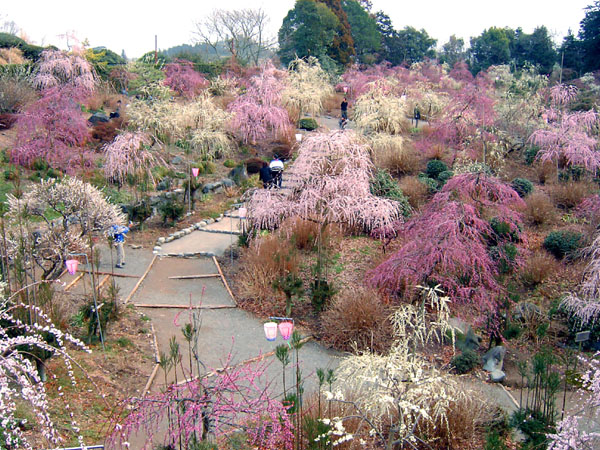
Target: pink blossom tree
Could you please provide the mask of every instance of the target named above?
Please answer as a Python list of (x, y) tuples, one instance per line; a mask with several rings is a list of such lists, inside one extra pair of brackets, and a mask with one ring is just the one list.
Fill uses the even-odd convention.
[(598, 141), (598, 127), (600, 123), (600, 115), (592, 110), (571, 112), (567, 108), (577, 96), (577, 88), (573, 86), (557, 85), (550, 90), (550, 106), (542, 115), (547, 123), (547, 127), (535, 131), (530, 138), (531, 142), (541, 148), (536, 157), (542, 161), (554, 161), (558, 166), (563, 158), (568, 165), (578, 165), (595, 174), (600, 167), (600, 145)]
[[(61, 357), (73, 386), (77, 383), (74, 374), (74, 362), (69, 355), (67, 348), (69, 344), (81, 349), (87, 349), (83, 343), (55, 327), (47, 316), (38, 308), (21, 304), (14, 300), (18, 292), (12, 297), (0, 299), (0, 356), (0, 411), (2, 411), (0, 422), (1, 437), (0, 446), (10, 448), (20, 448), (29, 449), (33, 448), (20, 428), (20, 422), (16, 415), (17, 407), (17, 400), (28, 405), (35, 418), (36, 425), (40, 427), (47, 444), (56, 447), (62, 442), (60, 435), (50, 416), (50, 405), (47, 393), (35, 363), (29, 357), (36, 348)], [(83, 436), (63, 391), (59, 391), (59, 399), (65, 403), (64, 413), (67, 421), (78, 439), (80, 445), (84, 446)], [(30, 324), (23, 322), (20, 318), (22, 312), (30, 313), (38, 319)], [(51, 347), (43, 335), (52, 337), (56, 345)]]
[(589, 424), (593, 424), (600, 416), (600, 353), (596, 353), (593, 358), (588, 359), (584, 357), (579, 357), (584, 365), (585, 371), (581, 378), (582, 386), (579, 390), (580, 399), (579, 406), (577, 410), (567, 415), (556, 424), (556, 433), (548, 435), (550, 442), (548, 448), (550, 450), (591, 450), (600, 448), (600, 432), (596, 431), (586, 432), (582, 430), (581, 422), (586, 419)]
[(41, 98), (27, 107), (24, 111), (19, 114), (17, 121), (17, 136), (15, 146), (11, 153), (11, 159), (14, 163), (29, 167), (36, 159), (47, 161), (51, 167), (60, 169), (72, 173), (78, 168), (90, 167), (93, 160), (93, 155), (85, 146), (90, 134), (78, 103), (74, 100), (79, 94), (73, 94), (73, 89), (68, 87), (52, 87), (44, 90)]
[(209, 81), (199, 72), (195, 70), (193, 65), (190, 61), (182, 60), (176, 60), (175, 62), (166, 64), (164, 69), (165, 75), (165, 79), (163, 83), (185, 98), (192, 98), (198, 95), (210, 85)]
[[(496, 311), (498, 297), (504, 290), (499, 280), (499, 258), (509, 258), (503, 247), (507, 243), (519, 244), (520, 215), (513, 208), (523, 203), (516, 192), (500, 181), (484, 174), (467, 173), (453, 177), (425, 208), (421, 213), (401, 226), (398, 233), (403, 239), (401, 248), (386, 261), (368, 273), (368, 283), (396, 294), (410, 294), (415, 287), (429, 283), (439, 284), (443, 290), (459, 303), (472, 304), (484, 313)], [(510, 226), (511, 233), (502, 236), (492, 228), (489, 218), (497, 215)], [(494, 259), (490, 253), (490, 242), (495, 243), (499, 253)]]
[(104, 172), (107, 179), (115, 181), (120, 184), (124, 184), (129, 176), (138, 182), (143, 179), (147, 179), (153, 184), (155, 184), (151, 169), (159, 165), (166, 166), (166, 162), (160, 157), (150, 151), (151, 140), (149, 136), (140, 132), (125, 132), (115, 137), (113, 142), (105, 145), (103, 148), (105, 155)]
[(246, 92), (231, 103), (228, 108), (234, 115), (231, 121), (230, 126), (234, 133), (238, 135), (244, 143), (254, 143), (260, 140), (289, 133), (292, 129), (292, 124), (287, 111), (282, 104), (282, 93), (285, 87), (284, 80), (285, 73), (277, 70), (270, 64), (262, 68), (261, 72), (249, 79)]
[(41, 55), (35, 75), (33, 79), (34, 86), (41, 90), (67, 86), (74, 89), (69, 92), (84, 95), (90, 94), (94, 90), (97, 78), (92, 66), (82, 55), (76, 54), (69, 54), (65, 52), (56, 50), (45, 50)]

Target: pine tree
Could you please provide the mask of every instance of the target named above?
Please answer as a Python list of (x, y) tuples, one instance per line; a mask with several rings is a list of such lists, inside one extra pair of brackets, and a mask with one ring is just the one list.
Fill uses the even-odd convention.
[(351, 33), (350, 27), (346, 13), (342, 7), (341, 0), (316, 0), (326, 5), (339, 19), (340, 25), (337, 36), (334, 37), (333, 43), (330, 47), (330, 57), (340, 63), (345, 65), (351, 63), (351, 56), (355, 55), (354, 42)]

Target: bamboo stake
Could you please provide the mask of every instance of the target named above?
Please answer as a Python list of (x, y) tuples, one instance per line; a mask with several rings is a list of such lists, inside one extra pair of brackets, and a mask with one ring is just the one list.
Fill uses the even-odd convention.
[(98, 285), (98, 293), (100, 290), (103, 286), (110, 278), (110, 276), (108, 275), (106, 275), (105, 278), (102, 279)]
[(160, 361), (158, 343), (155, 331), (153, 324), (151, 324), (151, 328), (153, 336), (153, 340), (155, 353), (155, 361), (158, 365)]
[[(122, 274), (109, 272), (101, 271), (95, 271), (94, 274), (101, 275), (109, 275), (117, 277), (134, 278), (140, 278), (140, 276), (136, 275), (126, 274)], [(82, 272), (87, 273), (87, 270), (84, 270), (78, 269), (78, 272)]]
[(222, 276), (218, 273), (214, 274), (203, 274), (193, 275), (173, 276), (169, 276), (168, 279), (190, 279), (207, 278), (218, 277)]
[(158, 255), (154, 255), (154, 256), (148, 267), (145, 272), (135, 285), (133, 289), (124, 301), (124, 304), (127, 304), (131, 298), (135, 293), (148, 274), (154, 263)]
[(156, 363), (152, 372), (144, 388), (144, 392), (143, 390), (142, 395), (144, 398), (148, 393), (160, 366), (160, 364)]
[(219, 264), (215, 256), (212, 256), (213, 260), (217, 268), (220, 275), (222, 281), (226, 289), (231, 297), (233, 302), (237, 307), (237, 303), (235, 298), (229, 286), (228, 285), (227, 281), (224, 276)]
[(79, 275), (70, 283), (64, 288), (65, 292), (67, 291), (76, 284), (79, 280), (85, 276), (85, 272)]
[(133, 306), (141, 308), (160, 308), (171, 309), (169, 308), (176, 309), (231, 309), (238, 308), (234, 305), (210, 305), (194, 306), (190, 307), (189, 305), (184, 305), (162, 304), (151, 304), (135, 303)]

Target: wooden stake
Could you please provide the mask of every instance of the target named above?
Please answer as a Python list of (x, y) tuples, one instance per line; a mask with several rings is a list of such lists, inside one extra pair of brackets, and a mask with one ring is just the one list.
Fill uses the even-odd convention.
[(153, 265), (158, 255), (154, 255), (154, 256), (148, 267), (145, 272), (135, 285), (133, 289), (124, 301), (124, 304), (127, 304), (132, 297), (135, 293), (149, 272)]
[(147, 308), (161, 308), (170, 309), (168, 308), (177, 309), (231, 309), (238, 308), (234, 305), (210, 305), (194, 306), (190, 307), (189, 305), (184, 305), (162, 304), (152, 304), (134, 303), (134, 307)]
[(65, 292), (67, 291), (77, 283), (79, 282), (79, 280), (85, 276), (85, 272), (79, 275), (70, 283), (64, 288)]
[(98, 286), (98, 293), (102, 287), (110, 278), (109, 274), (108, 276), (107, 274), (100, 282)]
[(237, 303), (233, 294), (230, 288), (229, 287), (218, 262), (215, 256), (212, 256), (213, 260), (217, 268), (222, 281), (231, 298), (237, 307)]
[(144, 392), (143, 390), (142, 395), (144, 398), (148, 393), (160, 366), (160, 364), (156, 363), (152, 372), (144, 388)]
[(214, 274), (203, 274), (193, 275), (173, 276), (169, 276), (168, 279), (190, 279), (207, 278), (218, 277), (222, 276), (218, 273)]
[[(124, 274), (100, 271), (94, 271), (93, 273), (97, 275), (111, 275), (116, 277), (135, 278), (140, 278), (140, 277), (136, 275)], [(78, 269), (78, 272), (82, 272), (87, 273), (87, 270)]]
[(159, 355), (159, 351), (158, 344), (154, 327), (152, 323), (151, 324), (151, 328), (153, 336), (154, 347), (155, 353), (155, 361), (158, 365), (160, 361)]

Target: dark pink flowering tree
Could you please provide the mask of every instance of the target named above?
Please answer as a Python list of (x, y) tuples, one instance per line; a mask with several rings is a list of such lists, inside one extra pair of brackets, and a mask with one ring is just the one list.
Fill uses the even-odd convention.
[(175, 62), (166, 64), (164, 70), (166, 79), (162, 82), (183, 97), (192, 98), (198, 95), (209, 86), (209, 82), (202, 73), (195, 70), (191, 62), (184, 60), (176, 60)]
[[(50, 404), (45, 388), (35, 363), (28, 357), (37, 349), (61, 357), (67, 370), (70, 381), (73, 385), (77, 384), (74, 374), (75, 364), (69, 355), (66, 345), (73, 345), (81, 349), (87, 350), (83, 343), (56, 328), (45, 314), (38, 308), (15, 302), (16, 293), (10, 298), (0, 299), (0, 320), (3, 324), (0, 328), (0, 388), (0, 427), (3, 440), (0, 444), (3, 448), (15, 448), (33, 449), (22, 431), (16, 414), (18, 401), (27, 404), (48, 445), (54, 447), (58, 447), (62, 440), (50, 416)], [(65, 395), (59, 390), (59, 399), (65, 403), (64, 417), (78, 439), (80, 445), (84, 446), (83, 436)], [(22, 311), (38, 319), (29, 324), (21, 321)], [(56, 345), (52, 346), (48, 345), (44, 335), (52, 337)]]
[(596, 431), (587, 432), (583, 431), (579, 422), (584, 418), (589, 423), (594, 423), (600, 417), (600, 353), (596, 353), (592, 358), (588, 359), (584, 357), (579, 357), (586, 371), (581, 378), (582, 386), (579, 390), (580, 400), (579, 407), (576, 411), (566, 415), (556, 426), (556, 433), (548, 435), (550, 442), (548, 448), (550, 450), (592, 450), (600, 448), (600, 432)]
[[(116, 425), (110, 441), (114, 443), (119, 442), (129, 448), (127, 441), (132, 434), (142, 431), (147, 438), (144, 448), (151, 448), (155, 437), (164, 436), (165, 445), (179, 443), (179, 448), (188, 448), (189, 444), (207, 440), (238, 430), (244, 431), (248, 437), (248, 443), (256, 448), (292, 450), (294, 441), (293, 426), (286, 408), (280, 401), (274, 399), (265, 385), (264, 376), (267, 365), (264, 361), (257, 365), (245, 364), (234, 367), (229, 366), (230, 356), (224, 369), (200, 378), (180, 384), (172, 384), (164, 392), (133, 400), (133, 412), (122, 422)], [(166, 422), (166, 432), (158, 425)]]
[(550, 90), (550, 106), (542, 115), (546, 122), (547, 126), (534, 132), (530, 138), (531, 142), (540, 147), (537, 157), (542, 161), (553, 161), (558, 165), (563, 158), (569, 166), (576, 165), (584, 167), (588, 171), (595, 174), (600, 167), (600, 145), (598, 139), (598, 127), (600, 123), (600, 115), (593, 110), (572, 112), (568, 110), (568, 106), (575, 98), (577, 94), (577, 88), (573, 86), (557, 85)]
[(52, 87), (44, 90), (41, 98), (27, 107), (24, 111), (19, 114), (17, 121), (17, 136), (15, 146), (11, 153), (11, 159), (14, 163), (29, 167), (37, 159), (46, 160), (51, 167), (60, 169), (71, 173), (75, 172), (77, 168), (90, 167), (93, 160), (93, 155), (85, 146), (89, 136), (86, 120), (83, 116), (79, 105), (74, 98), (78, 97), (74, 92), (73, 88), (65, 87)]
[(277, 70), (270, 64), (264, 67), (259, 74), (253, 76), (247, 80), (247, 88), (245, 93), (234, 100), (229, 106), (229, 111), (234, 113), (230, 126), (233, 132), (241, 138), (244, 143), (254, 143), (261, 140), (287, 134), (292, 130), (292, 124), (287, 111), (282, 104), (282, 92), (285, 87), (285, 72)]
[(376, 228), (389, 226), (392, 222), (401, 219), (401, 208), (397, 202), (371, 195), (369, 181), (372, 174), (373, 166), (367, 149), (352, 131), (335, 131), (328, 133), (321, 133), (310, 136), (303, 140), (292, 168), (284, 174), (284, 180), (289, 179), (294, 183), (291, 189), (273, 190), (260, 189), (255, 191), (248, 204), (249, 219), (255, 227), (271, 229), (277, 228), (288, 217), (300, 217), (324, 224), (337, 223), (356, 229), (369, 231)]
[(493, 258), (490, 252), (490, 241), (496, 243), (502, 257), (502, 245), (514, 239), (509, 236), (499, 236), (491, 226), (488, 218), (498, 215), (507, 223), (514, 234), (519, 235), (520, 215), (511, 208), (521, 205), (522, 201), (514, 190), (498, 180), (483, 174), (467, 174), (454, 176), (417, 217), (411, 219), (398, 230), (403, 240), (403, 246), (387, 260), (368, 274), (368, 283), (396, 294), (412, 293), (416, 286), (431, 283), (439, 284), (456, 302), (472, 304), (483, 312), (495, 312), (499, 295), (504, 289), (498, 280), (499, 270), (498, 258)]

